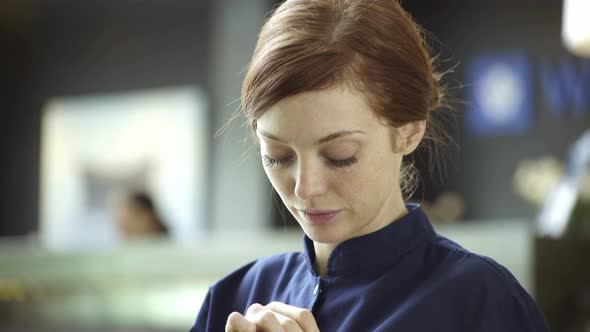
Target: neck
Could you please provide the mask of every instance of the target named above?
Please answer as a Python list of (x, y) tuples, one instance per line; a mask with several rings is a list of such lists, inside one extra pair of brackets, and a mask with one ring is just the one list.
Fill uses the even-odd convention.
[(368, 234), (377, 231), (395, 221), (407, 213), (407, 210), (400, 193), (395, 199), (391, 199), (392, 202), (386, 203), (383, 208), (374, 219), (363, 227), (356, 233), (338, 243), (322, 243), (315, 241), (314, 242), (315, 259), (314, 266), (316, 273), (321, 277), (327, 277), (327, 270), (328, 260), (331, 254), (338, 244), (347, 240), (353, 238)]
[(327, 262), (334, 248), (339, 244), (335, 243), (320, 243), (314, 241), (314, 247), (316, 258), (314, 263), (314, 267), (317, 274), (321, 277), (326, 277), (327, 273)]

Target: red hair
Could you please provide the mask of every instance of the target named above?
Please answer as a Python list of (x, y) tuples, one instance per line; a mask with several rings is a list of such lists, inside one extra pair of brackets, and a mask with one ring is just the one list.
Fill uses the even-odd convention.
[[(427, 120), (425, 139), (440, 137), (430, 120), (430, 114), (442, 104), (443, 93), (439, 83), (440, 76), (436, 72), (422, 31), (396, 0), (288, 0), (279, 5), (262, 27), (252, 60), (243, 83), (241, 98), (242, 110), (254, 130), (256, 130), (256, 121), (270, 106), (287, 97), (301, 93), (330, 87), (342, 83), (348, 84), (365, 95), (372, 108), (388, 125), (397, 127), (410, 122), (422, 120)], [(402, 179), (411, 176), (407, 167), (402, 169)], [(408, 185), (402, 183), (402, 189)]]

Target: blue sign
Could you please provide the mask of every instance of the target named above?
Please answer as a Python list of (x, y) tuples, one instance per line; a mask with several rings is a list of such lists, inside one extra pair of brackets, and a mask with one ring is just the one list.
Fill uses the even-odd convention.
[(533, 117), (532, 100), (533, 91), (530, 65), (526, 57), (522, 54), (505, 54), (503, 55), (488, 55), (475, 58), (468, 66), (467, 76), (468, 98), (466, 108), (465, 121), (467, 132), (472, 135), (482, 137), (524, 134), (530, 128)]
[(559, 63), (552, 62), (548, 58), (544, 58), (540, 64), (540, 72), (542, 95), (544, 103), (552, 115), (563, 118), (570, 113), (579, 117), (584, 117), (585, 113), (590, 112), (590, 61), (586, 61), (580, 62), (570, 58), (563, 60)]

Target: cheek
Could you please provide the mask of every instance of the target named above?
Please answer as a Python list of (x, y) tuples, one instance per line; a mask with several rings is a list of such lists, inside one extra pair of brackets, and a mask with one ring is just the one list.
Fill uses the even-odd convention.
[(390, 193), (392, 188), (395, 184), (395, 172), (389, 161), (385, 158), (374, 158), (365, 162), (352, 172), (343, 174), (339, 178), (338, 183), (339, 191), (349, 202), (354, 207), (359, 210), (370, 209), (375, 205), (379, 205)]
[(349, 169), (343, 169), (331, 174), (330, 182), (331, 186), (330, 191), (349, 208), (355, 211), (362, 210), (366, 200), (367, 200), (367, 186), (373, 185), (370, 178), (369, 173), (366, 169), (367, 165), (358, 165), (358, 164)]
[(271, 170), (265, 167), (265, 172), (271, 184), (280, 197), (284, 200), (288, 197), (290, 191), (294, 190), (294, 188), (289, 188), (292, 187), (289, 183), (290, 182), (288, 178), (284, 172), (280, 172), (276, 170)]

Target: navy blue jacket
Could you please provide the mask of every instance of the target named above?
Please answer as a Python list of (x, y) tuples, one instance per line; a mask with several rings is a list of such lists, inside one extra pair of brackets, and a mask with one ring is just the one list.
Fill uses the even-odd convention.
[(310, 238), (304, 237), (305, 252), (281, 254), (257, 260), (242, 267), (219, 281), (210, 288), (191, 332), (223, 331), (229, 314), (234, 311), (244, 313), (252, 303), (266, 304), (276, 301), (311, 310), (322, 332), (337, 331), (456, 332), (543, 332), (549, 330), (542, 315), (534, 302), (509, 271), (492, 259), (472, 253), (453, 242), (435, 233), (426, 215), (418, 205), (407, 204), (408, 214), (376, 232), (348, 240), (338, 245), (329, 257), (326, 277), (320, 278), (313, 270), (314, 248)]

